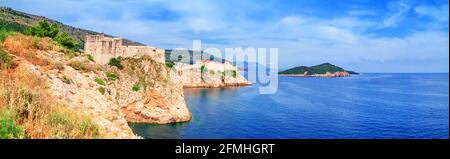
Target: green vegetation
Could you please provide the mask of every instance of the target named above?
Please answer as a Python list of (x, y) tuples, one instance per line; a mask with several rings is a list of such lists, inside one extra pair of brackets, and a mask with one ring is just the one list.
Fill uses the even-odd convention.
[(108, 80), (113, 81), (119, 79), (118, 75), (112, 72), (107, 72), (105, 73), (106, 75)]
[(87, 59), (92, 62), (96, 62), (95, 61), (92, 55), (88, 54), (86, 54)]
[(333, 73), (338, 72), (347, 72), (343, 68), (333, 65), (329, 63), (326, 63), (322, 64), (310, 67), (303, 66), (295, 67), (278, 73), (281, 74), (305, 74), (305, 71), (307, 75), (320, 74), (324, 74), (327, 72)]
[(52, 112), (48, 117), (47, 122), (49, 126), (53, 127), (57, 127), (61, 128), (60, 131), (53, 132), (53, 133), (54, 138), (60, 138), (62, 139), (67, 138), (71, 138), (71, 136), (76, 136), (80, 134), (89, 134), (93, 138), (99, 138), (99, 131), (98, 127), (91, 122), (86, 120), (74, 120), (74, 118), (70, 115), (63, 111), (59, 112)]
[(98, 77), (96, 77), (94, 81), (98, 84), (104, 86), (106, 85), (104, 80)]
[(25, 136), (25, 135), (22, 129), (15, 121), (16, 115), (11, 114), (8, 110), (0, 108), (0, 139), (22, 138)]
[(41, 37), (46, 37), (55, 38), (58, 34), (59, 30), (59, 26), (55, 23), (51, 24), (49, 24), (47, 20), (41, 20), (43, 21), (39, 21), (37, 25), (34, 26), (29, 28), (26, 32), (29, 35)]
[(237, 71), (235, 70), (225, 70), (222, 75), (225, 76), (232, 76), (234, 78), (238, 77), (237, 76)]
[(76, 46), (77, 48), (79, 45), (80, 44), (66, 33), (64, 32), (59, 34), (53, 39), (57, 42), (68, 49), (73, 50), (74, 50)]
[(19, 32), (23, 33), (28, 28), (25, 26), (21, 25), (17, 23), (12, 22), (3, 20), (0, 17), (0, 40), (2, 40), (2, 34), (6, 33)]
[(47, 20), (40, 20), (38, 24), (26, 30), (26, 34), (39, 37), (49, 37), (62, 46), (68, 49), (73, 50), (75, 49), (75, 47), (79, 46), (79, 43), (74, 39), (68, 35), (68, 33), (59, 31), (59, 26), (55, 23), (49, 24)]
[[(24, 33), (27, 29), (27, 26), (31, 26), (37, 23), (43, 19), (49, 22), (54, 23), (58, 23), (56, 21), (38, 16), (18, 11), (8, 8), (4, 7), (0, 7), (0, 28), (10, 28), (14, 31), (20, 32)], [(74, 48), (78, 49), (78, 48), (82, 49), (84, 45), (84, 39), (86, 35), (102, 34), (101, 33), (83, 29), (78, 28), (62, 24), (59, 24), (60, 30), (64, 30), (66, 32), (78, 42), (79, 46)], [(124, 45), (143, 45), (143, 44), (126, 39), (123, 40)], [(112, 35), (104, 35), (110, 37)]]
[(224, 72), (224, 76), (232, 76), (234, 78), (238, 77), (237, 76), (237, 71), (235, 70), (227, 70), (225, 71)]
[(74, 61), (70, 63), (69, 62), (69, 66), (70, 66), (76, 70), (79, 71), (86, 71), (88, 70), (87, 66), (83, 63), (79, 61)]
[(166, 67), (172, 69), (174, 67), (175, 63), (172, 61), (167, 61), (166, 59), (165, 63)]
[(4, 41), (5, 38), (10, 35), (14, 34), (16, 31), (11, 30), (13, 29), (4, 28), (0, 28), (0, 42)]
[(209, 70), (205, 67), (207, 66), (202, 65), (200, 69), (202, 74), (207, 72)]
[(104, 95), (106, 91), (104, 87), (98, 87), (97, 91), (98, 90), (102, 95)]
[(132, 90), (136, 92), (140, 90), (140, 85), (137, 83), (135, 83), (132, 88)]
[(64, 83), (69, 84), (73, 83), (72, 82), (72, 80), (68, 77), (64, 75), (63, 75), (61, 79)]
[[(99, 130), (89, 117), (76, 110), (71, 109), (66, 106), (61, 104), (47, 92), (48, 86), (45, 85), (44, 79), (29, 72), (25, 69), (16, 68), (14, 71), (7, 75), (0, 73), (0, 79), (7, 79), (0, 83), (0, 138), (23, 138), (27, 139), (40, 138), (100, 138)], [(21, 80), (11, 80), (8, 78), (15, 79)]]
[(12, 68), (14, 63), (13, 62), (11, 55), (10, 57), (0, 46), (0, 69), (8, 69)]
[(108, 61), (108, 65), (117, 67), (119, 69), (123, 69), (123, 65), (121, 63), (121, 59), (122, 61), (121, 57), (116, 57), (118, 58), (111, 58), (109, 62)]

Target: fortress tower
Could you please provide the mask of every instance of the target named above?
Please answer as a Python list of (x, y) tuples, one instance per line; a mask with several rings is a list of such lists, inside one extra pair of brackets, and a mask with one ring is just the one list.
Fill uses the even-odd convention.
[(116, 38), (106, 37), (103, 35), (87, 35), (85, 41), (85, 47), (84, 45), (85, 52), (92, 55), (97, 63), (102, 64), (107, 64), (111, 58), (122, 56), (120, 57), (130, 57), (147, 55), (151, 57), (156, 61), (161, 63), (165, 63), (165, 50), (149, 46), (124, 46), (121, 38)]

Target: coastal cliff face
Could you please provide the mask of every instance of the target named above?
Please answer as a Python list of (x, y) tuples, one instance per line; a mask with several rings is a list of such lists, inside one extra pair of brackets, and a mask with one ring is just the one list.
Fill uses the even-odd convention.
[(124, 115), (128, 122), (139, 123), (143, 123), (164, 124), (178, 122), (188, 121), (191, 119), (191, 115), (184, 101), (183, 88), (176, 75), (175, 72), (169, 69), (163, 64), (154, 61), (151, 57), (145, 56), (138, 58), (126, 58), (123, 60), (124, 68), (121, 72), (114, 67), (107, 68), (109, 72), (119, 72), (119, 79), (111, 82), (113, 89), (111, 89), (110, 93), (111, 98), (115, 98), (116, 103), (121, 106), (120, 110)]
[[(74, 111), (79, 112), (89, 117), (98, 128), (99, 134), (104, 138), (141, 138), (134, 134), (128, 124), (128, 122), (165, 124), (174, 122), (189, 121), (191, 118), (191, 114), (186, 106), (181, 84), (177, 82), (178, 79), (174, 71), (167, 69), (165, 65), (154, 61), (152, 58), (145, 56), (142, 57), (126, 58), (122, 60), (123, 69), (119, 69), (115, 66), (101, 65), (97, 64), (88, 55), (81, 53), (72, 53), (59, 50), (53, 44), (42, 48), (39, 44), (35, 45), (33, 41), (42, 41), (42, 39), (29, 37), (18, 34), (6, 38), (2, 45), (5, 51), (12, 57), (16, 67), (5, 72), (14, 72), (14, 69), (22, 69), (26, 72), (45, 80), (38, 85), (45, 85), (45, 91), (49, 93), (48, 103), (56, 102), (61, 103), (61, 107), (66, 107)], [(2, 79), (7, 81), (10, 76), (2, 75)]]
[(177, 63), (174, 68), (179, 76), (180, 80), (185, 88), (196, 88), (200, 87), (209, 88), (230, 87), (235, 86), (247, 86), (252, 84), (244, 78), (239, 72), (236, 66), (229, 63), (223, 63), (207, 60), (202, 61), (198, 61), (194, 64), (191, 65), (187, 64)]

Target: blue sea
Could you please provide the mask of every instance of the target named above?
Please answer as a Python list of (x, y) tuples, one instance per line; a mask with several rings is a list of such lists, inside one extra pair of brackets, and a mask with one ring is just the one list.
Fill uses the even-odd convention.
[(183, 123), (164, 125), (140, 124), (130, 124), (135, 133), (145, 138), (196, 139), (413, 139), (418, 138), (449, 139), (449, 74), (362, 74), (356, 76), (336, 78), (279, 77), (279, 84), (277, 93), (269, 95), (263, 95), (259, 93), (257, 84), (249, 87), (214, 89), (185, 89), (185, 100), (193, 116), (192, 121)]

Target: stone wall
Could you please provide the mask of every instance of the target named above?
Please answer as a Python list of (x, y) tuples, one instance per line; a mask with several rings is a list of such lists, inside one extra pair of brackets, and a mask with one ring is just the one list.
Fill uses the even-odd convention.
[(130, 57), (137, 56), (148, 55), (158, 62), (163, 63), (165, 62), (164, 49), (157, 48), (149, 46), (124, 46), (122, 38), (116, 38), (106, 37), (103, 35), (88, 35), (86, 37), (85, 44), (84, 48), (86, 53), (91, 54), (94, 58), (96, 62), (100, 64), (104, 64), (108, 63), (110, 59), (116, 57), (120, 56), (125, 57)]

